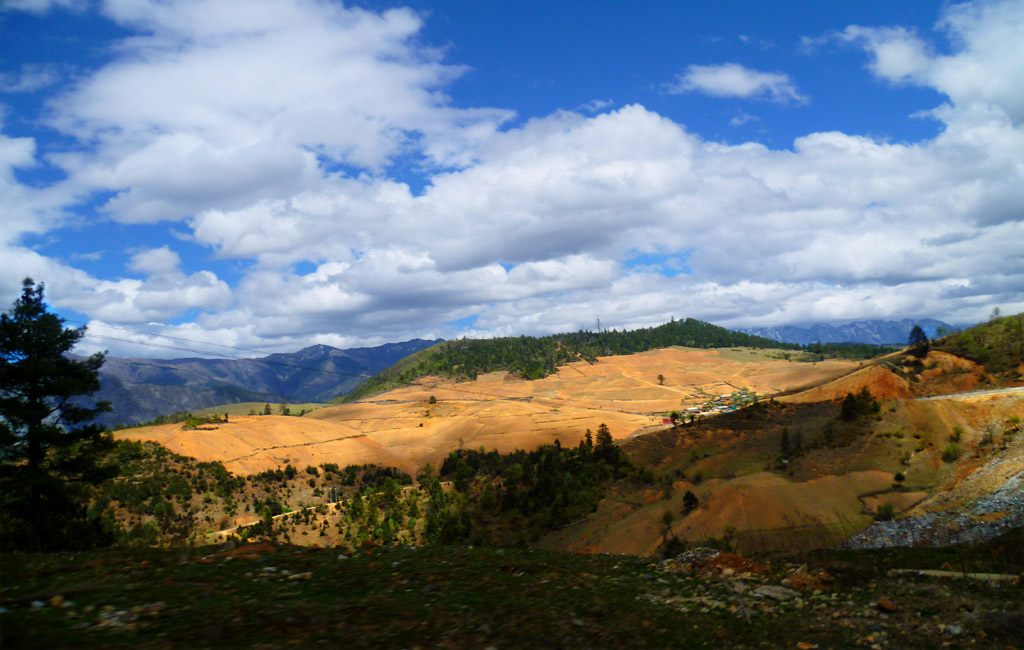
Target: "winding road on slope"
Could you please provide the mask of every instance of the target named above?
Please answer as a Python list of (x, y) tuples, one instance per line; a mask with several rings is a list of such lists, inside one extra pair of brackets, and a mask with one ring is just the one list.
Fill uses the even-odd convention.
[(1024, 386), (978, 390), (915, 398), (915, 401), (948, 400), (952, 400), (971, 399), (981, 397), (1005, 395), (1016, 393), (1020, 393), (1024, 394)]

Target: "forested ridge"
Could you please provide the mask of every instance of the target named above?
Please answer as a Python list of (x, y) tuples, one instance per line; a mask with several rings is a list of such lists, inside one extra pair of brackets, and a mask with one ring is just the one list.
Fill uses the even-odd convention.
[(1024, 362), (1024, 313), (1000, 318), (994, 318), (988, 322), (947, 336), (933, 343), (933, 348), (963, 357), (984, 365), (987, 371), (994, 374), (1006, 374), (1014, 378), (1020, 377), (1019, 368)]
[(473, 380), (480, 374), (502, 370), (508, 371), (525, 379), (539, 379), (554, 373), (559, 366), (582, 360), (595, 363), (598, 356), (625, 355), (674, 346), (698, 348), (743, 347), (801, 350), (801, 345), (781, 343), (762, 337), (733, 331), (691, 317), (658, 326), (627, 331), (586, 331), (537, 337), (528, 336), (446, 341), (412, 355), (390, 368), (372, 377), (339, 401), (353, 401), (406, 385), (423, 376), (432, 375), (459, 380)]

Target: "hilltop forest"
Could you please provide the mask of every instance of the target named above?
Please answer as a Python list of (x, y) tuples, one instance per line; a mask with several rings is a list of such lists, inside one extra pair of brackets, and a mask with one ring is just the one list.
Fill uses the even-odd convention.
[(766, 338), (734, 331), (692, 318), (688, 318), (658, 326), (627, 331), (584, 331), (540, 337), (523, 336), (486, 339), (466, 339), (444, 342), (412, 355), (368, 380), (339, 401), (350, 402), (408, 384), (421, 377), (431, 375), (461, 380), (474, 380), (480, 374), (504, 370), (526, 379), (541, 379), (556, 372), (559, 366), (578, 361), (596, 362), (598, 356), (624, 355), (673, 346), (700, 348), (734, 347), (773, 348), (800, 351), (803, 346), (776, 342)]
[(1018, 369), (1024, 358), (1024, 313), (1001, 318), (997, 318), (987, 323), (959, 332), (936, 341), (934, 348), (983, 364), (987, 372), (998, 375), (1008, 375), (1008, 379), (1020, 378)]

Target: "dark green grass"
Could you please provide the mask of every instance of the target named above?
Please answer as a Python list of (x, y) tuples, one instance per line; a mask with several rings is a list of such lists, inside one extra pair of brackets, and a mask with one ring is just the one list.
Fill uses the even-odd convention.
[[(230, 560), (216, 549), (113, 550), (66, 554), (8, 555), (0, 559), (3, 648), (263, 648), (296, 647), (393, 648), (437, 647), (554, 648), (756, 648), (793, 648), (800, 642), (827, 648), (865, 647), (864, 637), (884, 632), (893, 648), (1000, 647), (1014, 640), (1015, 626), (1022, 622), (1020, 585), (996, 586), (956, 580), (886, 577), (885, 567), (916, 568), (915, 561), (941, 566), (944, 557), (920, 557), (906, 551), (889, 551), (883, 563), (869, 553), (835, 553), (799, 558), (813, 571), (825, 570), (834, 576), (822, 594), (802, 593), (806, 607), (769, 601), (747, 613), (730, 609), (731, 578), (659, 571), (656, 563), (630, 556), (593, 556), (524, 550), (435, 546), (418, 548), (364, 549), (352, 557), (340, 560), (336, 549), (315, 550), (287, 547)], [(765, 583), (778, 585), (794, 565), (777, 558)], [(666, 600), (704, 597), (725, 603), (721, 606), (688, 603), (686, 613)], [(900, 611), (881, 616), (875, 604), (881, 595), (893, 599)], [(33, 601), (46, 602), (58, 594), (75, 603), (71, 607), (32, 606)], [(965, 631), (958, 637), (943, 636), (940, 625), (959, 620)], [(126, 626), (101, 626), (120, 611)], [(286, 576), (307, 573), (312, 577), (292, 580)]]
[[(759, 634), (748, 624), (706, 617), (682, 624), (675, 612), (636, 599), (654, 583), (646, 563), (638, 558), (581, 556), (529, 551), (432, 547), (416, 549), (377, 549), (340, 561), (335, 550), (283, 549), (257, 559), (199, 561), (201, 551), (116, 551), (5, 558), (3, 601), (9, 611), (3, 615), (4, 647), (282, 647), (315, 644), (374, 648), (449, 645), (455, 647), (651, 647), (688, 646), (709, 630), (730, 624), (729, 638), (736, 643), (753, 642)], [(160, 612), (139, 617), (137, 629), (95, 628), (104, 605), (123, 610), (163, 602)], [(58, 593), (75, 602), (74, 608), (31, 607), (32, 600), (48, 600)], [(309, 580), (292, 580), (276, 578), (282, 573), (314, 573)], [(84, 621), (93, 622), (92, 629), (74, 629)], [(72, 618), (89, 604), (97, 609)], [(673, 575), (673, 582), (694, 581)]]

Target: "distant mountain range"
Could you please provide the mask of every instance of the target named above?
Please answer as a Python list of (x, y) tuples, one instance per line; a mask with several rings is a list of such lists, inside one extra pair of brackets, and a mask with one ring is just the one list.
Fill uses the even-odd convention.
[(947, 333), (959, 329), (941, 321), (930, 319), (904, 319), (899, 321), (883, 320), (870, 320), (853, 322), (841, 325), (816, 324), (805, 327), (787, 326), (738, 329), (739, 331), (764, 337), (777, 341), (805, 345), (812, 343), (866, 343), (880, 345), (906, 345), (913, 326), (919, 324), (930, 338), (934, 338), (941, 328)]
[[(99, 422), (111, 426), (136, 424), (163, 414), (198, 410), (218, 405), (251, 401), (277, 403), (325, 402), (353, 391), (369, 378), (393, 366), (402, 359), (443, 341), (415, 339), (409, 341), (367, 348), (339, 349), (324, 345), (316, 345), (291, 353), (281, 353), (253, 359), (126, 359), (109, 357), (101, 370), (101, 387), (93, 399), (111, 401), (114, 411), (98, 418)], [(899, 321), (870, 320), (839, 325), (817, 324), (806, 327), (786, 326), (735, 330), (779, 342), (800, 344), (855, 342), (877, 344), (906, 344), (911, 329), (917, 323), (933, 338), (941, 327), (953, 332), (956, 328), (935, 319), (913, 320), (906, 319)], [(648, 346), (613, 351), (620, 354), (676, 343), (647, 341)], [(662, 329), (683, 326), (676, 323), (645, 331), (648, 338)], [(488, 341), (469, 341), (463, 345), (488, 345)], [(717, 345), (741, 344), (731, 340)], [(703, 323), (714, 330), (729, 331)], [(588, 335), (606, 338), (611, 335)]]
[(367, 348), (339, 349), (324, 345), (316, 345), (291, 353), (281, 353), (253, 359), (126, 359), (109, 357), (101, 370), (101, 389), (92, 397), (111, 402), (114, 411), (98, 418), (99, 422), (110, 426), (134, 424), (152, 419), (161, 414), (202, 409), (223, 404), (252, 401), (278, 403), (324, 402), (353, 390), (370, 376), (377, 374), (407, 356), (442, 341), (414, 339), (409, 341)]

